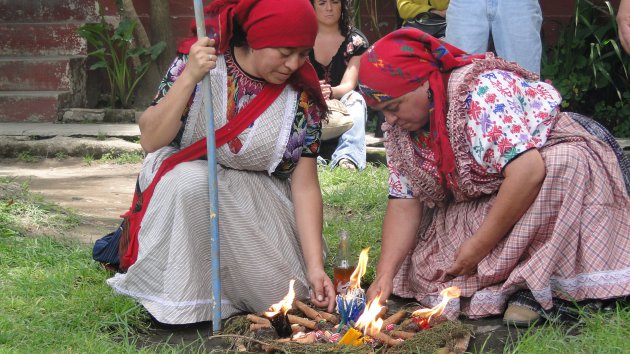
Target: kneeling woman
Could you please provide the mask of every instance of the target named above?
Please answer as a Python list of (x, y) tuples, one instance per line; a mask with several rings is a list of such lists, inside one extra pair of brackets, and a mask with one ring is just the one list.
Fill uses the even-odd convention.
[[(621, 166), (623, 154), (616, 156), (615, 148), (588, 132), (596, 124), (582, 116), (559, 112), (561, 97), (551, 85), (538, 80), (536, 75), (492, 55), (471, 56), (416, 29), (401, 29), (386, 36), (372, 46), (361, 59), (359, 79), (360, 90), (372, 108), (382, 111), (386, 119), (388, 166), (390, 170), (390, 198), (384, 219), (382, 248), (375, 281), (367, 292), (371, 299), (381, 292), (385, 299), (392, 293), (404, 297), (413, 297), (427, 305), (433, 305), (441, 289), (452, 286), (462, 288), (462, 299), (449, 310), (451, 316), (461, 313), (474, 318), (504, 313), (506, 322), (525, 325), (538, 318), (543, 311), (552, 309), (556, 298), (567, 300), (605, 299), (630, 295), (630, 201)], [(506, 305), (510, 298), (514, 300), (506, 312)]]
[[(244, 131), (216, 150), (217, 157), (222, 299), (222, 316), (227, 317), (241, 311), (262, 312), (286, 294), (290, 279), (295, 279), (296, 298), (308, 298), (310, 287), (313, 303), (333, 309), (334, 290), (323, 266), (322, 199), (317, 176), (316, 160), (321, 132), (321, 117), (326, 108), (315, 72), (306, 59), (317, 35), (317, 20), (309, 0), (217, 0), (207, 10), (211, 22), (218, 18), (217, 51), (210, 39), (192, 39), (179, 46), (180, 53), (160, 86), (155, 105), (146, 110), (140, 119), (141, 144), (148, 153), (139, 176), (139, 186), (144, 191), (166, 158), (204, 137), (206, 124), (204, 114), (206, 105), (213, 104), (216, 128), (253, 116), (250, 105), (263, 108), (252, 123), (243, 125)], [(125, 274), (118, 274), (107, 282), (117, 291), (134, 297), (160, 322), (172, 325), (212, 320), (210, 231), (207, 160), (181, 162), (159, 180), (141, 225), (137, 260)], [(204, 102), (200, 81), (210, 70), (213, 102)]]

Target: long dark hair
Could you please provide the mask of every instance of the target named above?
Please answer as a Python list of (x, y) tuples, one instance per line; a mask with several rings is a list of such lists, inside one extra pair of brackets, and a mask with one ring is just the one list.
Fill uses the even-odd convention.
[[(353, 0), (341, 0), (341, 15), (338, 23), (341, 34), (346, 38), (350, 31), (353, 26), (353, 22), (352, 3)], [(314, 8), (314, 2), (319, 0), (310, 0), (310, 1)]]

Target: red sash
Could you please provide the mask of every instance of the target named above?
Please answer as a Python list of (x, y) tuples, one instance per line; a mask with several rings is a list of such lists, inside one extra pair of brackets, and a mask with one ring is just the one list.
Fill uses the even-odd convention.
[[(136, 188), (132, 204), (128, 212), (122, 215), (124, 219), (123, 230), (119, 244), (120, 270), (125, 271), (136, 262), (138, 251), (138, 237), (142, 219), (146, 211), (156, 185), (164, 175), (180, 163), (196, 160), (207, 154), (207, 140), (205, 137), (172, 155), (163, 161), (151, 183), (142, 193)], [(281, 85), (267, 84), (259, 94), (229, 122), (215, 132), (216, 146), (218, 148), (235, 138), (256, 120), (279, 96), (287, 83)]]

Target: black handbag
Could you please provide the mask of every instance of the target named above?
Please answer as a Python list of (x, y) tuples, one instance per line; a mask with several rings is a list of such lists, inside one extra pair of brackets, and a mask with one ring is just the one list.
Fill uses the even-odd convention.
[(408, 20), (404, 23), (402, 27), (409, 27), (416, 28), (438, 39), (442, 39), (445, 37), (446, 23), (446, 18), (432, 12), (423, 12), (425, 13), (418, 14), (415, 18)]

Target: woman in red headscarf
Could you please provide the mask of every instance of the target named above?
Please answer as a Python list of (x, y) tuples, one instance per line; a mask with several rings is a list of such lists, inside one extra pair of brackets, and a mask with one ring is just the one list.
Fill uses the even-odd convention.
[[(333, 310), (335, 292), (323, 266), (322, 199), (317, 176), (316, 159), (319, 149), (322, 114), (326, 109), (315, 72), (306, 59), (317, 35), (317, 20), (309, 0), (215, 0), (206, 10), (208, 31), (215, 38), (189, 39), (180, 44), (178, 55), (161, 83), (153, 105), (140, 117), (141, 143), (147, 154), (139, 178), (139, 188), (146, 194), (165, 159), (205, 138), (205, 105), (213, 105), (215, 128), (234, 125), (233, 131), (243, 130), (216, 149), (218, 187), (222, 301), (222, 317), (245, 311), (260, 313), (284, 297), (290, 280), (295, 279), (296, 298), (310, 298), (314, 304)], [(210, 230), (207, 160), (201, 159), (176, 164), (173, 169), (163, 174), (154, 188), (139, 229), (137, 259), (124, 274), (118, 274), (107, 281), (116, 291), (135, 297), (159, 323), (180, 324), (208, 321), (212, 318)], [(210, 70), (213, 102), (205, 102), (200, 82)], [(219, 145), (224, 130), (219, 129), (216, 136)]]
[(385, 115), (386, 146), (390, 179), (390, 196), (383, 225), (382, 248), (374, 282), (368, 290), (368, 297), (396, 295), (415, 298), (426, 305), (435, 305), (440, 290), (452, 286), (460, 287), (462, 297), (446, 310), (451, 317), (461, 313), (473, 318), (505, 313), (504, 320), (509, 323), (526, 326), (550, 309), (561, 309), (564, 300), (608, 299), (630, 295), (630, 199), (624, 179), (629, 177), (627, 161), (605, 129), (599, 138), (592, 134), (599, 126), (584, 116), (560, 112), (561, 97), (551, 85), (540, 81), (536, 75), (492, 55), (471, 56), (416, 29), (400, 29), (382, 38), (364, 54), (360, 62), (359, 87), (368, 104)]

